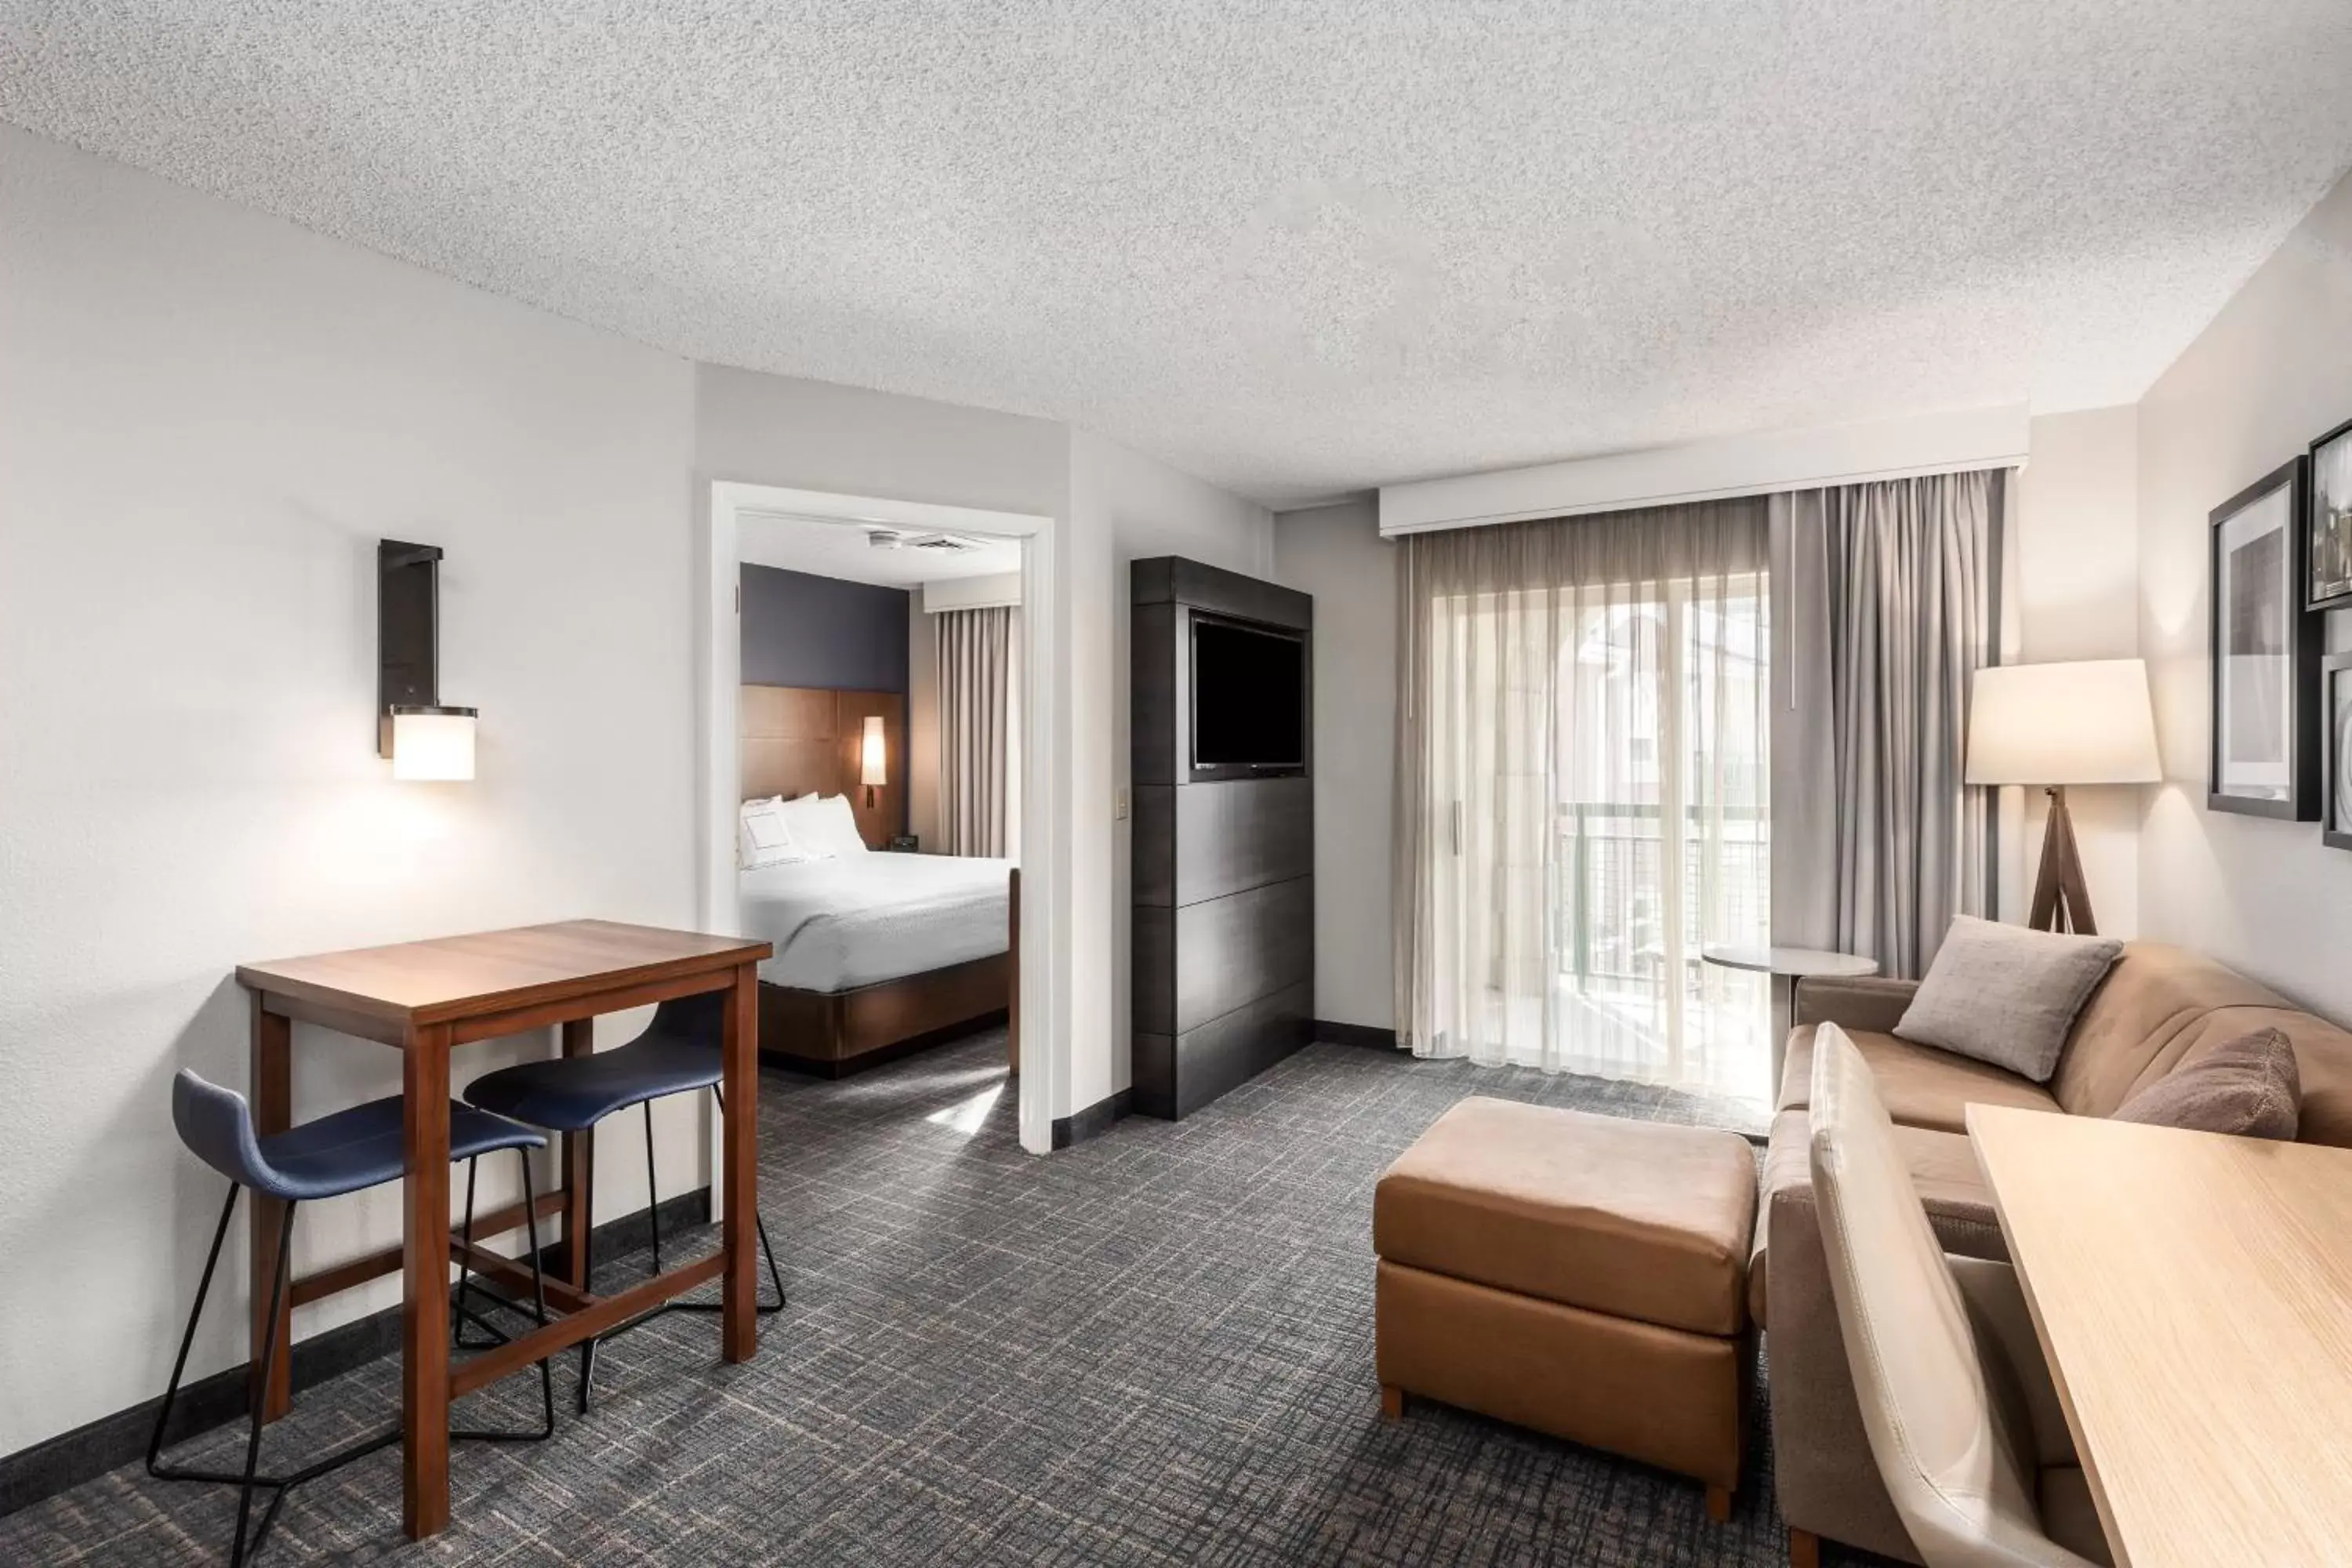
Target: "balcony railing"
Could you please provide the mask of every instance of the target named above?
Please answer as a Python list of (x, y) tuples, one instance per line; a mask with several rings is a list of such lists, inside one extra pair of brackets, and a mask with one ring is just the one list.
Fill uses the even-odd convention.
[[(1652, 803), (1562, 803), (1557, 811), (1564, 844), (1560, 916), (1564, 925), (1560, 972), (1580, 988), (1622, 986), (1650, 989), (1668, 952), (1658, 891), (1662, 854), (1661, 807)], [(1764, 938), (1769, 929), (1769, 846), (1768, 811), (1755, 806), (1689, 807), (1683, 837), (1684, 963), (1695, 972), (1705, 942)], [(1716, 920), (1701, 930), (1704, 883), (1708, 872), (1706, 824), (1718, 821), (1728, 826), (1713, 848), (1717, 883)]]

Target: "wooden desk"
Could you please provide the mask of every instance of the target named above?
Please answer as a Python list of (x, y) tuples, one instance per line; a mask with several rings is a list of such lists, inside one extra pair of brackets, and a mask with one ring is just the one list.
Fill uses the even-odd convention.
[[(404, 1274), (403, 1358), (404, 1525), (411, 1539), (432, 1535), (448, 1521), (448, 1403), (716, 1277), (722, 1279), (721, 1350), (728, 1362), (746, 1361), (756, 1350), (753, 1204), (756, 1182), (757, 963), (772, 953), (769, 942), (586, 920), (243, 965), (236, 977), (253, 994), (251, 1085), (260, 1132), (285, 1131), (291, 1119), (291, 1022), (299, 1019), (403, 1050), (406, 1162), (404, 1244), (295, 1281), (282, 1312), (400, 1268)], [(456, 1257), (529, 1296), (529, 1270), (478, 1244), (524, 1223), (520, 1203), (478, 1218), (470, 1249), (450, 1235), (450, 1050), (463, 1044), (561, 1025), (564, 1055), (592, 1051), (593, 1016), (721, 989), (730, 992), (724, 1024), (723, 1244), (719, 1253), (602, 1299), (588, 1292), (589, 1138), (563, 1139), (563, 1185), (541, 1196), (541, 1211), (563, 1215), (566, 1260), (563, 1277), (546, 1285), (555, 1321), (451, 1366), (448, 1267)], [(262, 1364), (281, 1208), (254, 1194), (250, 1206), (253, 1365)], [(257, 1392), (269, 1420), (290, 1406), (289, 1355), (279, 1355), (270, 1388)]]
[(2239, 1139), (1976, 1104), (1966, 1117), (2118, 1568), (2260, 1563), (2271, 1568), (2345, 1563), (2352, 1521), (2352, 1151)]

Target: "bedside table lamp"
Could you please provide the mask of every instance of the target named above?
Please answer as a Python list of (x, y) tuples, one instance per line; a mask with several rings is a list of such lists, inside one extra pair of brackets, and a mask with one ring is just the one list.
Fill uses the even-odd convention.
[(876, 804), (876, 789), (887, 784), (885, 721), (880, 715), (867, 715), (863, 721), (861, 752), (861, 782), (866, 791), (866, 805), (870, 807)]
[(2144, 662), (2131, 658), (1989, 668), (1976, 673), (1972, 689), (1965, 783), (1982, 785), (2032, 784), (2044, 786), (2051, 803), (2028, 927), (2095, 935), (2095, 926), (2065, 797), (2065, 786), (2154, 783), (2162, 778)]

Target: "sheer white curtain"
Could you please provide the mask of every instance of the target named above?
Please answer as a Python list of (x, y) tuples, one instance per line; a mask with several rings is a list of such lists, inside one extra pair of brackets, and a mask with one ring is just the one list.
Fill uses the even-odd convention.
[(1765, 943), (1769, 931), (1768, 524), (1763, 499), (1413, 535), (1402, 571), (1396, 965), (1401, 1036), (1415, 1053), (1600, 1074), (1760, 1098), (1769, 1094), (1768, 1010), (1762, 977), (1702, 963), (1704, 942)]

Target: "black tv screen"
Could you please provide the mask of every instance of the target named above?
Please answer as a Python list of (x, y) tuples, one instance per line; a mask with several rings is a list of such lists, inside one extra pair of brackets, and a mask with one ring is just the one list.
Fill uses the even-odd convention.
[(1192, 693), (1193, 767), (1299, 768), (1305, 766), (1305, 643), (1299, 636), (1195, 616), (1192, 622)]

